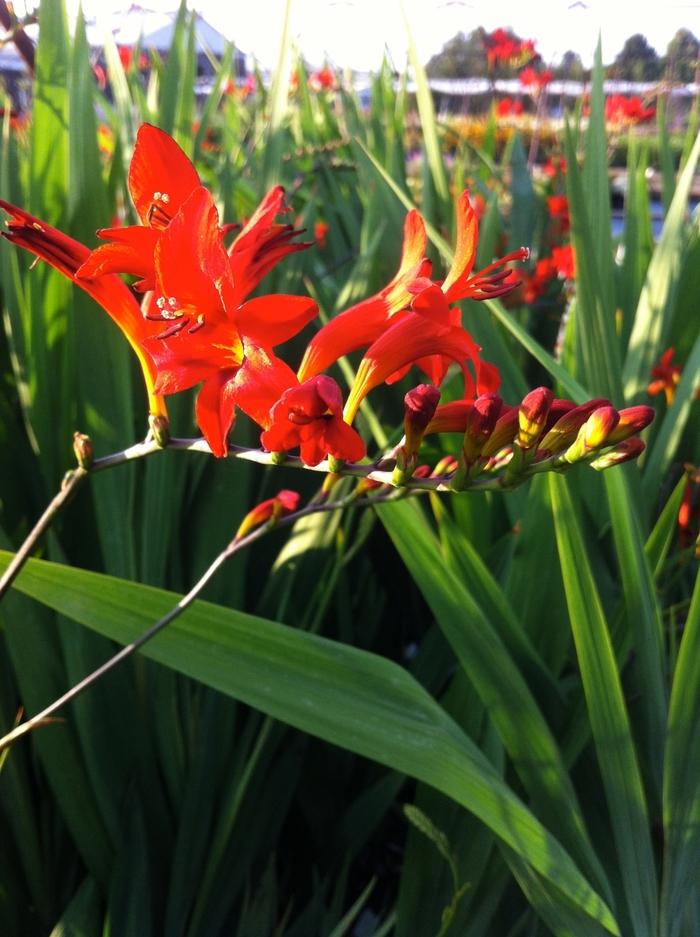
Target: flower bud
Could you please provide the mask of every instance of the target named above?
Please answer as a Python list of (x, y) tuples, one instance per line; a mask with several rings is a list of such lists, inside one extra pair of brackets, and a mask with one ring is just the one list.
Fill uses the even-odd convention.
[(440, 397), (440, 392), (437, 387), (427, 384), (421, 384), (407, 393), (404, 399), (404, 432), (405, 436), (404, 443), (397, 453), (397, 462), (394, 480), (395, 484), (401, 485), (413, 475), (416, 466), (419, 449), (427, 428), (434, 416)]
[(552, 391), (545, 387), (539, 387), (527, 394), (520, 404), (519, 413), (519, 429), (517, 441), (521, 448), (526, 450), (530, 449), (535, 445), (545, 429), (547, 419), (553, 400)]
[(551, 454), (556, 454), (569, 446), (575, 439), (581, 427), (586, 421), (593, 411), (601, 407), (609, 406), (611, 402), (606, 399), (594, 399), (572, 409), (560, 416), (540, 441), (538, 448), (544, 452)]
[(374, 479), (367, 477), (363, 477), (358, 482), (353, 493), (354, 497), (358, 498), (364, 496), (370, 492), (382, 487), (382, 483)]
[(519, 416), (518, 407), (504, 407), (501, 412), (495, 426), (494, 430), (482, 451), (482, 457), (491, 457), (495, 455), (502, 449), (512, 443), (518, 429)]
[(234, 542), (238, 541), (248, 534), (251, 530), (265, 523), (274, 524), (279, 518), (295, 512), (299, 507), (300, 496), (297, 492), (289, 490), (281, 490), (276, 497), (265, 500), (251, 510), (243, 520), (235, 535)]
[(94, 453), (91, 439), (87, 435), (76, 431), (73, 435), (73, 450), (77, 461), (80, 467), (85, 470), (89, 470), (93, 463), (94, 459)]
[(640, 432), (653, 421), (655, 414), (655, 410), (651, 407), (643, 405), (639, 405), (619, 410), (619, 421), (608, 437), (607, 442), (608, 445), (620, 442)]
[(454, 473), (457, 469), (458, 465), (458, 461), (451, 455), (447, 455), (442, 458), (435, 466), (431, 474), (432, 477), (438, 477)]
[(575, 462), (588, 457), (596, 450), (606, 445), (609, 436), (619, 421), (619, 413), (611, 406), (604, 406), (596, 409), (581, 427), (575, 441), (564, 453), (564, 459), (570, 463)]
[(489, 440), (495, 428), (502, 406), (502, 399), (496, 394), (487, 394), (477, 397), (467, 417), (463, 446), (464, 459), (467, 465), (472, 465), (481, 454), (484, 447)]
[(638, 457), (645, 449), (645, 443), (638, 437), (631, 437), (617, 444), (614, 448), (598, 457), (590, 463), (591, 467), (598, 471), (602, 471), (610, 467), (618, 465), (630, 460)]

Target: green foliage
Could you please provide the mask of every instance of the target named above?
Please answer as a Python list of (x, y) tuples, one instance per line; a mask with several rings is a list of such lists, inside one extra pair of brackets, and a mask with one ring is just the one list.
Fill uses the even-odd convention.
[[(386, 62), (370, 83), (368, 108), (350, 86), (315, 92), (284, 31), (271, 87), (231, 93), (233, 49), (217, 68), (207, 102), (194, 99), (193, 17), (182, 4), (168, 59), (153, 57), (149, 76), (124, 66), (111, 39), (104, 51), (112, 99), (95, 86), (82, 19), (70, 37), (61, 0), (43, 0), (31, 128), (15, 131), (6, 113), (0, 150), (0, 194), (92, 247), (96, 228), (135, 220), (125, 183), (136, 130), (144, 119), (170, 130), (193, 159), (228, 223), (247, 218), (272, 183), (286, 184), (294, 215), (309, 232), (327, 222), (326, 246), (292, 255), (266, 279), (265, 292), (311, 292), (324, 320), (382, 288), (398, 269), (404, 214), (416, 205), (426, 218), (436, 279), (450, 267), (454, 245), (451, 194), (465, 186), (485, 199), (476, 268), (485, 266), (507, 245), (531, 244), (534, 264), (562, 242), (547, 216), (547, 197), (566, 191), (577, 261), (575, 281), (552, 280), (544, 296), (464, 303), (464, 322), (502, 374), (501, 395), (511, 405), (542, 382), (577, 403), (604, 393), (619, 407), (652, 402), (658, 409), (643, 460), (621, 469), (536, 478), (514, 493), (413, 496), (370, 510), (311, 516), (238, 555), (184, 616), (47, 724), (0, 754), (0, 935), (224, 937), (436, 937), (550, 937), (700, 937), (697, 880), (700, 741), (698, 737), (700, 600), (693, 540), (697, 486), (685, 484), (699, 458), (698, 221), (688, 211), (700, 148), (694, 121), (679, 144), (661, 112), (654, 139), (629, 138), (623, 232), (612, 236), (601, 54), (594, 70), (590, 119), (573, 114), (554, 152), (567, 154), (567, 179), (549, 180), (532, 164), (520, 139), (502, 148), (493, 117), (479, 146), (448, 144), (420, 66), (414, 100)], [(93, 476), (62, 513), (0, 607), (0, 727), (8, 732), (21, 716), (39, 711), (172, 607), (228, 542), (249, 507), (285, 486), (315, 494), (312, 474), (169, 451)], [(0, 348), (0, 538), (3, 569), (69, 468), (73, 430), (89, 431), (99, 456), (128, 446), (146, 433), (146, 401), (135, 364), (119, 332), (95, 304), (52, 271), (4, 243), (0, 247), (4, 333)], [(373, 393), (358, 419), (373, 454), (398, 440), (402, 412), (396, 386)], [(425, 70), (430, 76), (477, 68), (484, 44), (477, 31), (455, 39)], [(682, 370), (670, 405), (646, 394), (651, 370), (671, 344)], [(653, 237), (646, 171), (663, 175), (664, 229)], [(167, 400), (175, 434), (195, 432), (191, 394)], [(677, 35), (667, 56), (680, 75), (693, 58), (693, 36)], [(619, 58), (620, 69), (659, 66), (636, 39)], [(443, 435), (422, 453), (431, 464), (460, 445)], [(240, 419), (236, 439), (255, 444), (254, 429)], [(333, 373), (349, 382), (357, 359), (352, 356)], [(442, 400), (457, 398), (461, 385), (449, 377)], [(689, 505), (688, 527), (677, 530), (680, 505)], [(301, 341), (290, 347), (293, 366), (304, 351)]]

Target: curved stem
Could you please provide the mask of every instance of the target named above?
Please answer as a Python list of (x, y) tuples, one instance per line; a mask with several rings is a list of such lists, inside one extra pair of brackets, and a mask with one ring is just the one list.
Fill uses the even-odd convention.
[[(123, 647), (118, 652), (38, 713), (12, 730), (0, 739), (0, 751), (48, 720), (63, 707), (81, 694), (119, 664), (152, 639), (185, 611), (200, 594), (204, 588), (228, 559), (266, 534), (273, 529), (291, 525), (304, 516), (316, 513), (338, 510), (353, 503), (352, 495), (334, 502), (313, 502), (301, 509), (274, 522), (268, 522), (241, 539), (232, 541), (220, 552), (197, 582), (175, 606), (136, 639)], [(84, 475), (89, 474), (83, 470)]]

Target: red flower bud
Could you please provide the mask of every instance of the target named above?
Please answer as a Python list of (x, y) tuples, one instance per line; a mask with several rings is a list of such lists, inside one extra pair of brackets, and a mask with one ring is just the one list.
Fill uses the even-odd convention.
[(594, 399), (574, 408), (570, 409), (556, 421), (541, 440), (538, 447), (541, 451), (554, 454), (561, 451), (570, 445), (575, 439), (580, 428), (586, 421), (593, 411), (601, 407), (609, 406), (610, 402), (606, 399)]
[(463, 444), (463, 450), (465, 461), (469, 464), (473, 463), (479, 456), (494, 430), (502, 408), (502, 399), (496, 394), (485, 394), (476, 399), (467, 419)]
[(631, 437), (617, 444), (614, 448), (600, 456), (590, 463), (592, 468), (601, 471), (638, 457), (645, 450), (645, 443), (638, 437)]
[(238, 541), (253, 529), (267, 522), (275, 522), (280, 518), (296, 511), (299, 505), (300, 496), (297, 492), (289, 490), (282, 490), (274, 497), (261, 502), (248, 513), (241, 523), (234, 539)]
[(553, 399), (552, 391), (545, 387), (539, 387), (528, 393), (521, 403), (519, 410), (519, 424), (518, 442), (522, 449), (529, 449), (534, 446), (544, 430)]
[(438, 388), (429, 384), (421, 384), (409, 391), (404, 398), (404, 420), (405, 448), (409, 454), (417, 453), (426, 430), (435, 414), (440, 397), (440, 392)]
[(615, 444), (624, 440), (640, 432), (654, 420), (656, 410), (644, 404), (623, 409), (619, 413), (619, 421), (608, 437), (607, 444)]
[(617, 425), (619, 420), (619, 415), (617, 410), (611, 406), (605, 406), (596, 409), (590, 416), (584, 425), (583, 432), (583, 443), (589, 449), (597, 449), (606, 444), (611, 433)]

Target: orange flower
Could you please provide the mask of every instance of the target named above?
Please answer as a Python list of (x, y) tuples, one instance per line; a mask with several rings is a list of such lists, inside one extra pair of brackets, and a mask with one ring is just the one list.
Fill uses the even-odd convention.
[(668, 406), (672, 405), (675, 395), (675, 390), (681, 379), (681, 369), (679, 365), (672, 364), (672, 359), (674, 355), (674, 348), (670, 346), (662, 355), (657, 365), (653, 367), (651, 374), (653, 379), (647, 387), (647, 394), (654, 396), (663, 392)]

